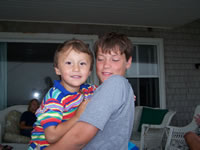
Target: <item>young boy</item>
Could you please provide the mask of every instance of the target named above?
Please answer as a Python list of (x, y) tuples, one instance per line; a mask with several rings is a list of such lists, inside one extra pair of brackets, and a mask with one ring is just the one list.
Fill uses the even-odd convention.
[[(96, 68), (96, 72), (99, 79), (102, 84), (98, 87), (79, 120), (59, 141), (54, 144), (52, 144), (44, 150), (53, 150), (57, 149), (62, 150), (81, 150), (79, 149), (88, 150), (128, 150), (128, 144), (130, 137), (133, 125), (134, 115), (134, 97), (133, 90), (127, 79), (123, 77), (125, 75), (126, 69), (130, 68), (132, 61), (131, 55), (133, 46), (130, 40), (126, 36), (122, 34), (112, 33), (107, 33), (101, 37), (95, 44)], [(133, 150), (135, 146), (133, 144), (132, 148)]]
[(89, 99), (96, 87), (86, 84), (84, 84), (91, 72), (93, 65), (93, 56), (91, 52), (86, 44), (79, 40), (74, 39), (69, 41), (65, 42), (56, 50), (54, 58), (54, 66), (56, 74), (60, 76), (61, 81), (55, 81), (53, 86), (48, 92), (44, 98), (40, 107), (36, 112), (37, 120), (34, 125), (34, 129), (32, 133), (32, 139), (30, 142), (29, 150), (41, 149), (42, 150), (50, 144), (57, 142), (61, 137), (69, 131), (69, 130), (78, 120), (86, 105)]

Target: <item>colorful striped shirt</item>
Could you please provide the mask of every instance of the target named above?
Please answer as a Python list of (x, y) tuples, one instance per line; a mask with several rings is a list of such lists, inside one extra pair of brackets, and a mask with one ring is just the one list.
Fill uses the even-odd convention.
[(54, 87), (51, 88), (46, 95), (43, 100), (40, 107), (36, 112), (37, 120), (34, 124), (30, 143), (29, 150), (33, 150), (35, 148), (39, 145), (41, 150), (48, 146), (49, 144), (45, 138), (44, 129), (45, 129), (50, 126), (56, 126), (60, 123), (68, 120), (74, 116), (77, 109), (80, 104), (83, 100), (84, 99), (89, 99), (93, 94), (96, 89), (95, 85), (84, 84), (80, 86), (80, 91), (82, 92), (76, 92), (72, 93), (66, 90), (60, 83), (60, 81), (54, 81)]

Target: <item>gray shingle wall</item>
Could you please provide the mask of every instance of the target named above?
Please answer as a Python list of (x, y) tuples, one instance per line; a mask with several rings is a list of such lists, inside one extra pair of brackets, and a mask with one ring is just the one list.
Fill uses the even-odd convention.
[(132, 27), (107, 26), (71, 24), (42, 23), (30, 22), (10, 22), (0, 21), (0, 32), (14, 32), (37, 33), (57, 33), (80, 34), (99, 34), (112, 31), (125, 33), (129, 36), (134, 37), (141, 37), (162, 38), (164, 42), (164, 49), (165, 69), (166, 91), (167, 108), (177, 111), (177, 113), (173, 119), (171, 124), (181, 126), (188, 124), (191, 121), (195, 106), (200, 104), (200, 68), (198, 69), (195, 68), (195, 63), (200, 63), (200, 20), (196, 21), (191, 23), (184, 26), (171, 29), (163, 29)]
[(169, 108), (177, 111), (177, 114), (173, 120), (173, 124), (182, 126), (187, 124), (191, 121), (194, 111), (196, 105), (200, 104), (200, 68), (198, 69), (195, 68), (195, 64), (200, 62), (200, 21), (195, 21), (197, 22), (192, 23), (181, 28), (175, 29), (170, 32), (166, 33), (164, 37), (165, 61), (165, 67), (166, 89), (166, 96), (168, 109)]

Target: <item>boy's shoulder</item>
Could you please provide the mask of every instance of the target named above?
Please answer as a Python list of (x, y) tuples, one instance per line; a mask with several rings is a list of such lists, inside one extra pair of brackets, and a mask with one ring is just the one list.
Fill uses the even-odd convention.
[(110, 89), (117, 88), (123, 90), (130, 86), (130, 85), (128, 81), (124, 76), (116, 75), (112, 75), (112, 76), (105, 80), (100, 86), (102, 88)]
[(111, 84), (121, 84), (125, 82), (126, 83), (127, 83), (127, 79), (123, 76), (119, 75), (113, 75), (106, 80), (105, 81), (104, 83)]

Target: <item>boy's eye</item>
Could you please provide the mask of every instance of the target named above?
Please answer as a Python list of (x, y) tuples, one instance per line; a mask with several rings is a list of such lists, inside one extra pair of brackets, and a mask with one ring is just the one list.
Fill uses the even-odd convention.
[(103, 58), (97, 58), (97, 61), (103, 61)]
[(86, 63), (85, 62), (81, 62), (80, 65), (86, 65)]
[(117, 62), (120, 60), (118, 59), (112, 59), (112, 61)]
[(70, 65), (72, 63), (70, 61), (66, 61), (68, 62), (64, 63)]

